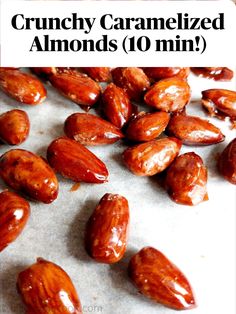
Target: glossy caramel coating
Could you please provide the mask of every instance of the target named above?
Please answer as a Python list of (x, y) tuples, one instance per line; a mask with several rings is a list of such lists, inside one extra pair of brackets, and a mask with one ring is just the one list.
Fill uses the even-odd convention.
[(40, 258), (38, 258), (36, 263), (19, 273), (17, 280), (17, 288), (26, 307), (26, 314), (82, 314), (81, 304), (75, 288), (68, 274), (59, 266), (53, 263)]
[(9, 96), (13, 98), (22, 103), (30, 105), (36, 105), (41, 103), (45, 100), (47, 93), (45, 88), (39, 79), (29, 74), (21, 72), (17, 69), (9, 70), (3, 70), (1, 67), (0, 72), (0, 89)]
[(55, 171), (59, 173), (63, 176), (72, 180), (76, 182), (99, 183), (103, 183), (107, 181), (108, 175), (108, 171), (104, 163), (90, 151), (85, 147), (79, 143), (74, 140), (70, 139), (66, 137), (60, 137), (52, 142), (49, 146), (47, 152), (47, 158), (50, 164)]
[(221, 154), (218, 161), (218, 167), (219, 171), (224, 177), (227, 180), (231, 183), (234, 184), (236, 184), (236, 138), (235, 138), (227, 145)]
[(24, 228), (28, 220), (30, 213), (30, 205), (26, 200), (19, 196), (15, 193), (9, 191), (5, 191), (0, 193), (0, 252), (18, 237)]
[(167, 171), (166, 182), (166, 186), (168, 193), (172, 199), (177, 203), (190, 206), (199, 204), (199, 203), (208, 199), (207, 192), (207, 170), (203, 163), (202, 158), (193, 152), (189, 152), (178, 156), (175, 160), (170, 166)]
[(30, 123), (29, 118), (26, 112), (21, 110), (16, 109), (4, 113), (0, 115), (0, 139), (4, 142), (10, 145), (18, 145), (25, 141), (29, 134), (30, 127)]
[(202, 104), (204, 108), (208, 111), (211, 116), (217, 116), (221, 114), (221, 112), (224, 116), (228, 116), (231, 118), (236, 119), (236, 92), (231, 90), (219, 89), (211, 89), (203, 91), (202, 92)]
[(100, 95), (100, 88), (99, 84), (87, 76), (77, 72), (67, 73), (69, 72), (64, 72), (60, 73), (57, 73), (49, 77), (49, 79), (53, 87), (54, 87), (63, 95), (67, 98), (78, 104), (86, 107), (90, 107), (95, 104), (98, 100)]
[(84, 67), (80, 69), (93, 79), (98, 82), (109, 82), (111, 79), (111, 68), (107, 67)]
[(123, 89), (119, 87), (112, 83), (110, 83), (106, 88), (103, 93), (102, 96), (102, 109), (107, 119), (118, 128), (122, 128), (129, 120), (131, 118), (132, 112), (132, 105), (129, 99), (129, 98)]
[(135, 284), (141, 293), (149, 298), (170, 308), (177, 310), (184, 310), (196, 308), (196, 301), (191, 287), (186, 277), (164, 254), (152, 247), (145, 247), (132, 257), (129, 263), (128, 270), (129, 275), (134, 284)]
[(123, 89), (132, 100), (138, 101), (142, 100), (142, 97), (145, 92), (150, 86), (150, 81), (144, 72), (141, 68), (133, 67), (119, 67), (112, 70), (112, 77), (115, 84)]
[(140, 112), (135, 118), (130, 121), (126, 130), (126, 137), (131, 140), (134, 141), (140, 142), (144, 142), (152, 140), (158, 137), (165, 129), (168, 124), (170, 117), (168, 113), (159, 111), (161, 112), (149, 113)]
[(233, 77), (234, 74), (232, 70), (226, 67), (192, 67), (191, 70), (195, 75), (209, 79), (212, 79), (216, 81), (230, 81)]
[(178, 77), (184, 79), (186, 79), (188, 76), (190, 72), (190, 68), (188, 67), (144, 67), (146, 68), (142, 68), (145, 73), (149, 78), (154, 80), (155, 81), (166, 78), (174, 77)]
[(36, 74), (37, 75), (50, 76), (48, 75), (56, 74), (57, 72), (57, 68), (55, 67), (33, 67), (31, 68), (30, 68), (32, 72)]
[(167, 131), (170, 136), (173, 136), (181, 140), (183, 144), (188, 145), (209, 145), (218, 143), (223, 141), (225, 137), (222, 133), (221, 130), (207, 120), (195, 116), (179, 115), (174, 115), (171, 119), (168, 125)]
[(126, 165), (130, 171), (139, 176), (152, 176), (163, 171), (171, 164), (178, 154), (180, 150), (182, 144), (177, 138), (168, 137), (164, 138), (147, 142), (131, 147), (127, 149), (123, 152), (123, 158)]
[(120, 130), (115, 126), (109, 122), (97, 116), (91, 114), (85, 113), (76, 113), (69, 116), (66, 120), (64, 126), (64, 130), (66, 135), (70, 138), (75, 140), (80, 143), (84, 145), (100, 145), (111, 144), (115, 142), (124, 137)]
[(188, 104), (191, 95), (190, 91), (190, 87), (186, 81), (176, 77), (171, 78), (163, 79), (153, 85), (145, 95), (144, 98), (146, 104), (159, 110), (167, 112), (172, 112), (181, 111)]
[(128, 237), (129, 219), (129, 208), (127, 199), (121, 195), (108, 193), (103, 196), (90, 218), (87, 224), (85, 236), (85, 243), (88, 254), (98, 262), (110, 264), (117, 262), (122, 258), (126, 250)]
[(53, 171), (50, 167), (45, 161), (45, 160), (33, 153), (26, 150), (20, 149), (14, 149), (7, 152), (1, 156), (0, 161), (0, 175), (4, 182), (12, 188), (17, 191), (21, 192), (25, 194), (31, 198), (45, 203), (50, 203), (56, 199), (58, 194), (58, 182), (56, 177)]
[(30, 68), (32, 72), (39, 76), (41, 76), (46, 79), (47, 79), (52, 75), (59, 73), (73, 73), (78, 72), (74, 69), (76, 68), (66, 67), (32, 67)]

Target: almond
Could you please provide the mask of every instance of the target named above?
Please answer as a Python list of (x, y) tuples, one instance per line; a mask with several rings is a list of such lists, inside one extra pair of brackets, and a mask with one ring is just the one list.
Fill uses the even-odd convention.
[(108, 67), (84, 67), (80, 69), (93, 79), (98, 82), (109, 82), (111, 79), (111, 69)]
[(124, 161), (129, 170), (136, 175), (141, 176), (152, 176), (163, 171), (171, 164), (178, 154), (180, 150), (181, 146), (181, 142), (177, 139), (169, 137), (171, 138), (165, 138), (144, 143), (129, 148), (124, 151), (123, 156)]
[(28, 220), (30, 213), (30, 205), (26, 200), (19, 196), (15, 193), (9, 191), (5, 191), (0, 194), (0, 251), (1, 251), (17, 238), (20, 234), (24, 228)]
[(236, 184), (236, 138), (235, 138), (227, 145), (221, 154), (218, 161), (218, 168), (220, 172), (224, 177), (227, 180), (231, 183), (234, 184)]
[(57, 73), (49, 77), (49, 79), (53, 87), (54, 87), (63, 95), (77, 104), (81, 105), (85, 107), (89, 108), (95, 104), (98, 100), (100, 95), (100, 85), (90, 78), (78, 72), (63, 72), (61, 73)]
[(172, 199), (177, 203), (185, 205), (196, 205), (203, 201), (208, 199), (206, 186), (207, 182), (207, 170), (203, 163), (202, 158), (193, 152), (189, 152), (191, 153), (186, 153), (179, 156), (176, 159), (167, 170), (166, 183), (166, 187), (169, 194)]
[(56, 74), (57, 72), (57, 67), (33, 67), (29, 69), (33, 70), (31, 71), (37, 75), (43, 75), (47, 76), (49, 75)]
[(66, 135), (70, 138), (75, 140), (80, 143), (84, 145), (98, 145), (111, 144), (115, 142), (124, 137), (120, 130), (111, 123), (100, 118), (94, 115), (89, 114), (85, 113), (75, 113), (68, 117), (65, 122), (64, 130)]
[(177, 310), (183, 310), (195, 308), (196, 304), (195, 298), (191, 287), (186, 277), (164, 254), (152, 247), (145, 247), (132, 257), (129, 263), (128, 272), (131, 279), (141, 293), (149, 298), (170, 308)]
[(171, 118), (167, 131), (170, 136), (173, 136), (181, 140), (183, 144), (188, 145), (209, 145), (218, 143), (223, 141), (225, 137), (221, 132), (220, 129), (215, 126), (208, 121), (200, 118), (199, 117), (182, 115), (176, 115)]
[(111, 83), (106, 87), (102, 95), (103, 108), (102, 108), (104, 113), (108, 120), (118, 128), (122, 128), (129, 120), (132, 114), (132, 105), (127, 95), (122, 88), (117, 87), (115, 84)]
[(178, 111), (183, 110), (188, 103), (190, 99), (191, 94), (190, 93), (190, 88), (188, 84), (185, 80), (176, 77), (171, 78), (163, 79), (153, 85), (145, 95), (144, 99), (146, 104), (159, 110), (167, 112), (174, 112)]
[(30, 68), (32, 72), (36, 74), (37, 75), (42, 76), (47, 79), (50, 75), (53, 75), (59, 73), (74, 73), (77, 71), (73, 68), (67, 67), (34, 67)]
[(43, 102), (46, 97), (46, 90), (43, 85), (38, 79), (33, 76), (26, 73), (21, 72), (16, 69), (12, 69), (4, 70), (2, 67), (0, 70), (0, 89), (5, 93), (11, 97), (22, 103), (30, 105), (36, 105)]
[(59, 173), (63, 176), (72, 180), (76, 182), (101, 183), (106, 182), (108, 177), (108, 171), (104, 163), (99, 159), (95, 155), (82, 145), (74, 140), (70, 139), (66, 137), (60, 137), (52, 142), (49, 146), (47, 152), (47, 158), (50, 164), (55, 171)]
[(69, 276), (62, 268), (55, 264), (42, 258), (38, 258), (36, 263), (19, 273), (17, 280), (17, 288), (26, 307), (26, 313), (29, 314), (69, 314), (82, 314), (81, 304), (75, 288)]
[(15, 149), (7, 152), (1, 156), (0, 161), (0, 176), (6, 184), (15, 190), (24, 193), (33, 199), (40, 201), (44, 203), (50, 203), (56, 199), (58, 194), (58, 182), (56, 177), (53, 171), (47, 163), (40, 157), (26, 150), (19, 149)]
[(97, 261), (108, 264), (118, 262), (123, 256), (126, 250), (128, 236), (129, 216), (129, 208), (127, 199), (121, 195), (108, 193), (103, 196), (90, 218), (87, 224), (85, 236), (85, 243), (88, 254)]
[(146, 68), (142, 68), (145, 73), (149, 78), (154, 80), (155, 81), (166, 78), (174, 77), (178, 77), (184, 79), (186, 79), (188, 76), (190, 72), (190, 68), (188, 67), (144, 67)]
[(164, 112), (148, 113), (141, 112), (133, 119), (129, 122), (126, 132), (126, 137), (131, 140), (139, 142), (143, 142), (152, 140), (158, 137), (165, 129), (168, 123), (170, 118), (168, 113)]
[(233, 77), (234, 74), (232, 70), (226, 67), (192, 67), (191, 70), (195, 75), (206, 78), (211, 79), (213, 79), (217, 81), (230, 81)]
[(7, 112), (0, 115), (0, 139), (4, 142), (10, 145), (18, 145), (25, 141), (29, 134), (30, 124), (30, 122), (27, 113), (21, 110), (19, 110), (15, 109)]
[(128, 95), (132, 100), (138, 101), (142, 100), (142, 97), (144, 93), (150, 86), (150, 81), (146, 75), (141, 68), (131, 67), (122, 67), (124, 68), (119, 67), (121, 68), (116, 68), (112, 70), (112, 77), (115, 84), (120, 87), (123, 88)]
[(236, 92), (234, 91), (222, 89), (210, 89), (208, 90), (202, 91), (202, 104), (205, 110), (206, 109), (210, 114), (210, 115), (219, 117), (220, 115), (227, 116), (234, 119), (236, 118)]

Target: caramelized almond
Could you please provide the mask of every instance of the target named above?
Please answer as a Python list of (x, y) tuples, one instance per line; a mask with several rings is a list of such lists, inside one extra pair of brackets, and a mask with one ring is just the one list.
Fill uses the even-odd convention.
[(167, 170), (166, 184), (167, 190), (171, 198), (177, 203), (185, 205), (196, 205), (203, 201), (208, 200), (207, 193), (207, 170), (203, 163), (202, 158), (193, 152), (189, 152), (191, 153), (186, 153), (179, 156), (176, 159)]
[(170, 118), (168, 113), (165, 112), (147, 113), (142, 112), (129, 122), (128, 127), (126, 131), (126, 135), (128, 139), (139, 142), (143, 142), (152, 140), (158, 137), (165, 129), (168, 123)]
[(225, 137), (221, 132), (220, 129), (215, 126), (208, 121), (200, 118), (199, 117), (182, 115), (177, 115), (172, 117), (169, 124), (167, 130), (169, 135), (173, 136), (181, 140), (183, 144), (190, 145), (209, 145), (218, 143), (223, 141)]
[(74, 73), (77, 71), (73, 68), (67, 67), (32, 67), (34, 68), (30, 68), (36, 75), (43, 76), (47, 78), (51, 75), (53, 75), (59, 73)]
[(51, 84), (63, 95), (67, 98), (78, 104), (88, 108), (95, 104), (98, 100), (100, 95), (100, 85), (90, 78), (80, 73), (76, 72), (71, 73), (65, 72), (57, 73), (49, 77)]
[(163, 171), (171, 164), (178, 154), (180, 150), (181, 146), (181, 142), (177, 139), (169, 137), (171, 138), (165, 138), (144, 143), (129, 148), (124, 151), (123, 156), (124, 161), (129, 170), (136, 175), (141, 176), (152, 176)]
[(236, 184), (236, 138), (230, 142), (225, 148), (221, 154), (218, 161), (218, 168), (220, 172), (224, 177), (227, 180), (231, 183), (234, 184)]
[(15, 190), (22, 192), (34, 199), (46, 203), (50, 203), (56, 199), (58, 194), (58, 182), (56, 177), (53, 171), (47, 163), (40, 157), (28, 151), (20, 149), (15, 149), (7, 152), (1, 156), (0, 161), (0, 176), (4, 181), (8, 185)]
[(216, 81), (230, 81), (233, 77), (234, 74), (232, 70), (226, 67), (192, 67), (191, 70), (195, 75), (210, 79), (214, 79)]
[(159, 110), (167, 112), (174, 112), (183, 110), (188, 103), (190, 99), (191, 94), (190, 93), (190, 88), (188, 84), (185, 80), (180, 79), (176, 77), (172, 77), (174, 78), (169, 78), (161, 80), (153, 85), (145, 95), (144, 99), (146, 104)]
[(154, 300), (155, 301), (175, 310), (183, 310), (195, 308), (196, 304), (195, 298), (191, 287), (186, 277), (164, 254), (152, 247), (145, 247), (132, 257), (129, 263), (128, 272), (131, 279), (142, 294)]
[(111, 79), (111, 69), (108, 67), (85, 67), (81, 68), (84, 73), (85, 73), (93, 79), (98, 82), (109, 82)]
[(47, 152), (47, 158), (50, 164), (55, 171), (59, 173), (63, 176), (72, 180), (76, 182), (101, 183), (106, 182), (108, 177), (108, 171), (104, 163), (99, 159), (90, 151), (82, 145), (74, 140), (70, 139), (66, 137), (60, 137), (52, 142), (49, 146)]
[(26, 73), (21, 72), (16, 69), (10, 70), (12, 69), (4, 70), (2, 67), (0, 70), (0, 89), (5, 93), (11, 97), (22, 103), (32, 105), (36, 105), (43, 102), (46, 97), (46, 90), (43, 85), (38, 79), (33, 76)]
[(56, 74), (57, 72), (57, 68), (55, 67), (34, 67), (30, 68), (32, 71), (33, 72), (37, 75), (43, 75), (47, 76), (49, 75)]
[(26, 313), (29, 314), (77, 314), (82, 314), (81, 304), (75, 288), (68, 274), (59, 266), (53, 263), (40, 258), (38, 258), (36, 263), (19, 273), (17, 280), (17, 288), (26, 307)]
[(85, 113), (75, 113), (68, 117), (65, 122), (64, 130), (66, 135), (71, 138), (84, 145), (98, 145), (111, 144), (117, 141), (123, 137), (123, 135), (119, 129), (109, 122), (102, 119), (94, 115), (89, 114)]
[(30, 122), (27, 113), (21, 110), (19, 110), (15, 109), (4, 113), (0, 116), (0, 139), (10, 145), (18, 145), (25, 141), (29, 134), (30, 124)]
[(141, 68), (131, 67), (122, 67), (124, 68), (119, 67), (112, 70), (112, 77), (115, 84), (120, 87), (123, 88), (130, 98), (131, 99), (136, 101), (140, 101), (141, 100), (144, 93), (150, 86), (150, 82), (148, 78)]
[(188, 67), (144, 67), (146, 68), (142, 68), (145, 73), (149, 78), (154, 80), (154, 81), (166, 78), (174, 77), (178, 77), (184, 79), (186, 79), (188, 76), (190, 72), (190, 68)]
[(97, 261), (108, 264), (118, 262), (123, 256), (126, 250), (128, 236), (129, 216), (129, 208), (127, 199), (121, 195), (108, 193), (103, 196), (90, 218), (87, 224), (85, 238), (86, 248), (89, 255)]
[(28, 220), (30, 213), (30, 205), (26, 200), (19, 196), (15, 193), (9, 191), (5, 191), (0, 194), (0, 251), (1, 251), (17, 238), (20, 234), (24, 228)]
[(211, 89), (203, 91), (202, 92), (202, 104), (205, 109), (213, 116), (217, 116), (218, 117), (221, 113), (225, 116), (229, 116), (231, 118), (235, 119), (236, 117), (236, 92), (234, 91), (222, 89)]
[(103, 111), (108, 120), (118, 128), (122, 128), (127, 122), (130, 118), (132, 114), (132, 105), (127, 95), (122, 88), (117, 87), (115, 84), (111, 83), (106, 87), (102, 95), (103, 107)]

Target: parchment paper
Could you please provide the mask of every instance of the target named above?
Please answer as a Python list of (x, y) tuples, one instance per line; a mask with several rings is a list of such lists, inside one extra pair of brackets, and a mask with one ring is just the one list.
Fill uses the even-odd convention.
[[(221, 144), (199, 148), (183, 146), (181, 152), (194, 151), (204, 159), (209, 171), (208, 190), (210, 200), (194, 207), (177, 205), (169, 199), (168, 195), (160, 186), (156, 177), (144, 178), (135, 176), (124, 167), (121, 155), (126, 146), (121, 142), (112, 145), (90, 148), (93, 152), (105, 162), (110, 172), (109, 182), (101, 185), (82, 184), (76, 192), (70, 192), (73, 182), (59, 177), (60, 191), (58, 199), (50, 205), (31, 202), (31, 217), (21, 236), (0, 254), (0, 314), (23, 314), (24, 309), (15, 287), (17, 273), (36, 261), (36, 257), (42, 257), (58, 264), (64, 268), (72, 278), (81, 300), (85, 313), (120, 314), (170, 314), (175, 312), (143, 297), (131, 283), (126, 273), (128, 261), (132, 255), (144, 246), (153, 246), (160, 250), (183, 271), (191, 283), (197, 298), (198, 308), (184, 313), (201, 314), (235, 314), (235, 206), (236, 202), (235, 187), (220, 177), (216, 170), (216, 156), (236, 134), (235, 130), (230, 130), (229, 123), (212, 118), (212, 122), (221, 128), (226, 136), (226, 140)], [(85, 224), (98, 201), (106, 192), (119, 193), (129, 200), (131, 216), (131, 225), (127, 253), (122, 261), (111, 266), (98, 263), (89, 258), (84, 249), (83, 240)], [(0, 93), (0, 113), (16, 108), (21, 108), (29, 114), (31, 125), (30, 137), (20, 147), (44, 156), (48, 145), (54, 138), (63, 135), (63, 123), (70, 114), (82, 111), (77, 105), (61, 96), (48, 84), (48, 97), (43, 104), (33, 107), (22, 105)], [(218, 87), (232, 89), (236, 87), (235, 80), (229, 83), (224, 83), (190, 76), (189, 80), (192, 90), (192, 101), (186, 112), (204, 117), (200, 104), (201, 90)], [(0, 147), (0, 155), (12, 148), (5, 145)], [(0, 181), (0, 192), (7, 187)]]

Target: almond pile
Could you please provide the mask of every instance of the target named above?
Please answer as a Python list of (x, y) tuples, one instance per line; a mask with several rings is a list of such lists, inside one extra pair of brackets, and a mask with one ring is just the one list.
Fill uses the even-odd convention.
[[(42, 103), (46, 99), (47, 93), (43, 83), (49, 83), (61, 94), (80, 106), (85, 112), (77, 112), (66, 118), (64, 125), (65, 136), (54, 139), (47, 149), (47, 160), (31, 152), (20, 148), (8, 150), (0, 158), (0, 176), (4, 183), (23, 197), (14, 192), (6, 191), (0, 193), (0, 252), (19, 236), (26, 224), (30, 214), (30, 205), (24, 197), (47, 204), (52, 202), (58, 197), (59, 185), (56, 173), (74, 182), (103, 183), (109, 181), (109, 173), (106, 164), (85, 146), (106, 145), (122, 140), (128, 146), (121, 155), (124, 164), (135, 176), (153, 176), (161, 173), (167, 195), (176, 203), (186, 205), (196, 205), (208, 199), (207, 184), (207, 169), (201, 157), (194, 152), (180, 154), (182, 145), (197, 146), (218, 144), (226, 139), (220, 129), (205, 119), (195, 116), (186, 115), (186, 107), (191, 99), (191, 89), (187, 81), (190, 71), (199, 76), (216, 80), (225, 81), (233, 79), (233, 72), (225, 67), (212, 68), (154, 67), (147, 68), (125, 67), (121, 68), (95, 67), (78, 68), (42, 67), (30, 69), (36, 76), (15, 68), (0, 68), (0, 90), (20, 103), (32, 106)], [(131, 280), (142, 294), (163, 305), (178, 310), (191, 309), (197, 306), (192, 288), (184, 274), (164, 255), (154, 247), (144, 247), (132, 257), (127, 268)], [(35, 264), (18, 274), (17, 288), (26, 307), (26, 313), (33, 314), (82, 313), (82, 306), (73, 283), (65, 271), (54, 263), (38, 258)], [(105, 193), (86, 224), (84, 246), (89, 256), (97, 262), (109, 264), (118, 262), (122, 259), (126, 251), (129, 233), (130, 217), (128, 199), (118, 194)], [(14, 109), (0, 115), (0, 144), (19, 145), (26, 140), (30, 132), (30, 122), (27, 113), (22, 110)], [(222, 119), (229, 118), (234, 125), (236, 118), (236, 91), (222, 89), (210, 89), (202, 91), (202, 107), (209, 115)], [(232, 184), (236, 184), (236, 138), (224, 148), (217, 161), (219, 174)], [(100, 116), (87, 113), (91, 107), (95, 107)], [(139, 103), (146, 105), (147, 112), (139, 111)]]

